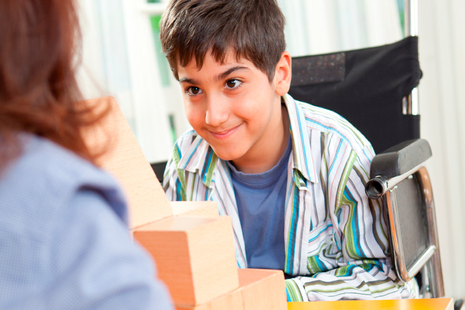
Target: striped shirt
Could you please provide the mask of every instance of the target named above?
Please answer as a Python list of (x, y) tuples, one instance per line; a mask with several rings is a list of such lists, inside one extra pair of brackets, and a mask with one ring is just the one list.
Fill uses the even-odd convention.
[[(365, 193), (365, 185), (369, 177), (369, 168), (374, 152), (367, 139), (345, 119), (332, 111), (294, 100), (291, 96), (285, 95), (284, 101), (288, 112), (292, 149), (288, 162), (288, 171), (286, 188), (284, 237), (285, 243), (285, 259), (284, 272), (291, 277), (285, 281), (289, 301), (307, 301), (353, 299), (389, 299), (412, 298), (416, 295), (411, 284), (399, 281), (390, 265), (387, 228), (382, 216), (381, 207), (376, 201), (369, 200)], [(237, 263), (240, 268), (247, 268), (247, 263), (243, 236), (229, 168), (226, 162), (218, 158), (206, 141), (190, 130), (178, 139), (166, 167), (163, 185), (168, 199), (174, 201), (200, 201), (209, 200), (218, 202), (219, 215), (230, 215), (233, 225)]]

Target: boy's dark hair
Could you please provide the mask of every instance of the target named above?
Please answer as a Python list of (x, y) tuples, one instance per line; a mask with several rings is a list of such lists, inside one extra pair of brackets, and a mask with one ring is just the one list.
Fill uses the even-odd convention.
[(237, 60), (244, 58), (252, 62), (258, 69), (267, 74), (270, 83), (274, 76), (276, 65), (285, 49), (284, 27), (285, 19), (275, 0), (172, 0), (163, 15), (160, 24), (160, 38), (163, 51), (168, 60), (174, 75), (178, 79), (177, 65), (186, 66), (194, 58), (197, 65), (201, 69), (206, 54), (211, 50), (213, 57), (222, 64), (228, 52), (234, 52)]

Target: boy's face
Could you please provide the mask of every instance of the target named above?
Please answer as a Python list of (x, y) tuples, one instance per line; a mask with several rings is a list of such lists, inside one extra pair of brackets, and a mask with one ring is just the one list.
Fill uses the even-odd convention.
[[(208, 52), (200, 71), (194, 60), (185, 67), (178, 66), (179, 79), (182, 89), (186, 116), (193, 129), (210, 144), (214, 151), (221, 159), (232, 161), (238, 169), (248, 173), (242, 168), (263, 166), (263, 162), (269, 160), (268, 155), (276, 157), (277, 149), (281, 148), (280, 142), (284, 136), (280, 97), (288, 91), (289, 86), (283, 85), (283, 77), (287, 78), (290, 84), (290, 73), (284, 72), (278, 63), (275, 75), (271, 83), (265, 73), (256, 68), (253, 63), (243, 58), (238, 61), (233, 53), (228, 54), (223, 64), (216, 62), (213, 56)], [(284, 53), (287, 62), (290, 67), (290, 56)], [(254, 172), (264, 172), (255, 170)]]

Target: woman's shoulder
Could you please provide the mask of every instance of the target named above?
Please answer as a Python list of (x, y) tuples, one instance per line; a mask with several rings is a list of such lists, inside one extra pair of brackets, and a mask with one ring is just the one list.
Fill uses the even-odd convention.
[(33, 177), (41, 177), (51, 185), (56, 185), (62, 188), (66, 185), (83, 187), (87, 184), (97, 187), (107, 187), (118, 186), (113, 178), (107, 173), (98, 167), (86, 160), (80, 157), (71, 151), (66, 149), (47, 139), (40, 137), (29, 135), (25, 138), (23, 153), (17, 162), (18, 173), (23, 175), (27, 174)]
[(20, 135), (23, 153), (6, 168), (0, 179), (0, 198), (2, 202), (2, 213), (12, 216), (19, 216), (26, 220), (30, 217), (32, 222), (34, 218), (52, 217), (66, 208), (70, 200), (81, 190), (90, 190), (101, 194), (118, 215), (125, 220), (126, 214), (124, 197), (116, 181), (109, 174), (68, 150), (46, 139), (32, 135)]

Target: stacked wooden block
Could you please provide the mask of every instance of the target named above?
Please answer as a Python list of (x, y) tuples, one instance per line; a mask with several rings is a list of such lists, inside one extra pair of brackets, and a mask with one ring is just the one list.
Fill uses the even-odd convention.
[[(150, 165), (145, 158), (130, 128), (113, 97), (98, 99), (111, 105), (111, 112), (99, 130), (86, 130), (86, 140), (93, 149), (102, 144), (109, 132), (113, 138), (109, 150), (100, 159), (100, 165), (115, 175), (125, 189), (129, 204), (131, 221), (130, 227), (134, 237), (152, 256), (156, 262), (159, 278), (163, 280), (169, 289), (176, 309), (220, 310), (253, 309), (287, 309), (283, 272), (274, 270), (238, 269), (235, 257), (232, 226), (229, 217), (218, 215), (216, 202), (169, 202)], [(88, 104), (94, 104), (100, 101), (93, 101)]]

